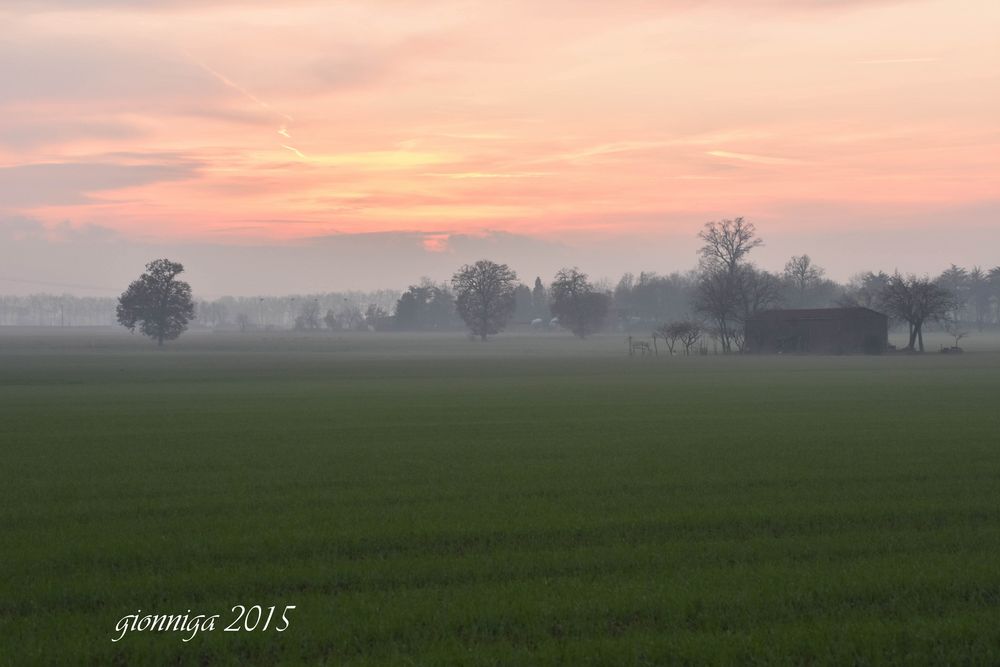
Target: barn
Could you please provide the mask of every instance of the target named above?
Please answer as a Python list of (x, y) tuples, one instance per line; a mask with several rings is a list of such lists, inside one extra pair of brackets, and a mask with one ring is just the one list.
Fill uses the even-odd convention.
[(746, 321), (745, 330), (746, 351), (753, 353), (789, 353), (842, 354), (853, 353), (880, 354), (886, 351), (888, 344), (888, 319), (886, 315), (864, 307), (768, 310), (757, 314)]

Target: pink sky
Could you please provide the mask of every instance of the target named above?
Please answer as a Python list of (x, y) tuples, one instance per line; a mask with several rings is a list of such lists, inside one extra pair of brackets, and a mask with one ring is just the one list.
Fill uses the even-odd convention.
[[(832, 235), (849, 255), (848, 237), (914, 232), (914, 258), (926, 258), (943, 231), (969, 230), (968, 262), (980, 261), (981, 244), (1000, 239), (1000, 4), (992, 0), (637, 0), (268, 2), (247, 0), (12, 0), (0, 12), (5, 37), (0, 42), (0, 221), (32, 221), (50, 241), (96, 229), (125, 241), (146, 244), (292, 244), (332, 235), (415, 232), (425, 252), (448, 255), (456, 237), (488, 238), (499, 232), (578, 247), (583, 258), (619, 251), (604, 271), (688, 268), (697, 229), (707, 220), (743, 215), (754, 221), (778, 253), (798, 244), (840, 274), (866, 268), (822, 250)], [(632, 253), (679, 238), (690, 259), (685, 266), (625, 266)], [(901, 251), (889, 243), (880, 249), (889, 269)]]

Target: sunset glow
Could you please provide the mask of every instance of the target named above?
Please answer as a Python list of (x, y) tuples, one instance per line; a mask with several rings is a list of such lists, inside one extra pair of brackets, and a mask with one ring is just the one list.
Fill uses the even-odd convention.
[(499, 232), (592, 243), (608, 237), (689, 235), (709, 218), (746, 215), (773, 233), (909, 225), (909, 215), (976, 207), (997, 211), (1000, 98), (1000, 5), (986, 0), (881, 2), (789, 0), (626, 2), (287, 2), (226, 1), (137, 3), (47, 0), (0, 10), (5, 29), (0, 142), (0, 214), (77, 227), (96, 225), (129, 237), (153, 240), (253, 243), (358, 233), (414, 232), (432, 235), (423, 247), (443, 251), (450, 235)]

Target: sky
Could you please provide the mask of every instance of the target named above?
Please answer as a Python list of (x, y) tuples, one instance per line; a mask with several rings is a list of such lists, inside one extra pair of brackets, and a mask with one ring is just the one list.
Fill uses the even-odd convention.
[(248, 294), (402, 287), (424, 276), (445, 280), (460, 264), (485, 257), (508, 263), (528, 282), (568, 264), (613, 281), (623, 272), (688, 270), (696, 264), (697, 232), (706, 221), (743, 216), (755, 224), (766, 245), (754, 253), (760, 266), (778, 271), (790, 255), (807, 253), (835, 279), (873, 268), (934, 274), (950, 264), (1000, 265), (1000, 4), (994, 0), (421, 0), (282, 0), (4, 0), (0, 16), (0, 293), (55, 292), (114, 295), (156, 256), (184, 262), (197, 295)]

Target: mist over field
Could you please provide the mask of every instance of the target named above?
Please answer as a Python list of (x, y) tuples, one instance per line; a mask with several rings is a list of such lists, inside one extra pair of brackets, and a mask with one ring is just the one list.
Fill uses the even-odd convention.
[(0, 4), (0, 664), (20, 665), (515, 665), (1000, 665), (1000, 309), (1000, 4), (983, 0), (553, 0), (381, 2), (301, 0), (8, 0)]

